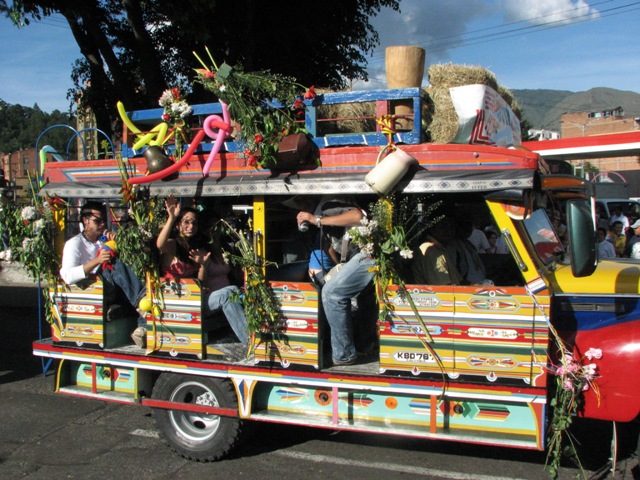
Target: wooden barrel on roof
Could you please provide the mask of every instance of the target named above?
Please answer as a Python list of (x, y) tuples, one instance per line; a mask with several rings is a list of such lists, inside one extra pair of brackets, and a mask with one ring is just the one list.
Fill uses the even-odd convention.
[[(426, 56), (423, 48), (415, 46), (391, 46), (386, 48), (385, 53), (385, 62), (386, 70), (387, 88), (393, 89), (400, 88), (420, 88), (425, 70), (425, 60)], [(413, 126), (413, 104), (411, 100), (399, 100), (392, 103), (393, 113), (397, 116), (395, 122), (395, 128), (399, 130), (412, 130)]]

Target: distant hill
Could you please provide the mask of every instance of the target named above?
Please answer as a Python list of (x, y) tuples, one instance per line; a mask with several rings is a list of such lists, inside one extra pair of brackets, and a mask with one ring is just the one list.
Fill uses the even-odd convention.
[(607, 88), (594, 88), (584, 92), (575, 92), (560, 90), (533, 90), (525, 89), (512, 91), (523, 111), (524, 116), (534, 128), (548, 129), (560, 131), (560, 116), (564, 113), (571, 112), (600, 111), (615, 108), (619, 106), (623, 108), (626, 117), (633, 117), (640, 116), (640, 94), (638, 93)]

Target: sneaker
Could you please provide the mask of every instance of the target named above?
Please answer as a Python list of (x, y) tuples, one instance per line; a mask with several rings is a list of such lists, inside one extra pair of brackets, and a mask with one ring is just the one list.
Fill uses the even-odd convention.
[(353, 358), (343, 361), (332, 359), (333, 365), (334, 366), (344, 366), (353, 365), (357, 362), (358, 358), (356, 354)]
[(138, 326), (131, 335), (131, 337), (135, 344), (140, 348), (144, 348), (146, 345), (146, 339), (147, 331), (145, 327), (141, 326)]

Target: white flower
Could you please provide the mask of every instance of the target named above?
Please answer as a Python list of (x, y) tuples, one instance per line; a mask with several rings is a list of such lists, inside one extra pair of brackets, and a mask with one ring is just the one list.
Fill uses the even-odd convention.
[(192, 112), (192, 108), (188, 105), (186, 101), (181, 101), (177, 102), (173, 102), (170, 106), (171, 115), (175, 117), (176, 116), (183, 118), (187, 116)]
[(32, 248), (34, 241), (32, 238), (24, 238), (22, 242), (22, 247), (23, 251), (28, 252), (32, 250)]
[(361, 252), (366, 255), (372, 255), (374, 252), (374, 244), (372, 243), (367, 243), (361, 248)]
[(590, 360), (594, 359), (598, 359), (602, 358), (602, 349), (590, 348), (589, 349), (585, 354), (585, 357)]
[(21, 213), (21, 217), (23, 220), (30, 221), (35, 220), (37, 216), (37, 211), (35, 207), (31, 206), (27, 206), (22, 209)]
[(173, 95), (171, 91), (172, 90), (165, 90), (162, 94), (159, 100), (159, 105), (165, 107), (166, 107), (170, 106), (173, 101)]
[(402, 249), (400, 252), (400, 256), (405, 259), (411, 259), (413, 258), (413, 254), (412, 250), (408, 249)]
[(36, 220), (33, 225), (34, 230), (34, 234), (37, 235), (45, 228), (46, 224), (45, 225), (45, 220), (41, 218), (41, 219)]
[(220, 85), (219, 90), (221, 92), (227, 91), (226, 90), (226, 86), (224, 85)]

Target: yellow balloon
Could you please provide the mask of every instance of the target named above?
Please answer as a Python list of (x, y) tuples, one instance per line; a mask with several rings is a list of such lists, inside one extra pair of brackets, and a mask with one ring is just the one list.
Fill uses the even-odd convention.
[(151, 300), (147, 298), (143, 298), (139, 303), (139, 307), (141, 311), (147, 312), (151, 311), (153, 307), (153, 304)]
[(142, 132), (132, 123), (127, 114), (124, 106), (122, 102), (118, 100), (117, 105), (117, 109), (119, 114), (121, 118), (125, 124), (132, 132), (138, 134)]

